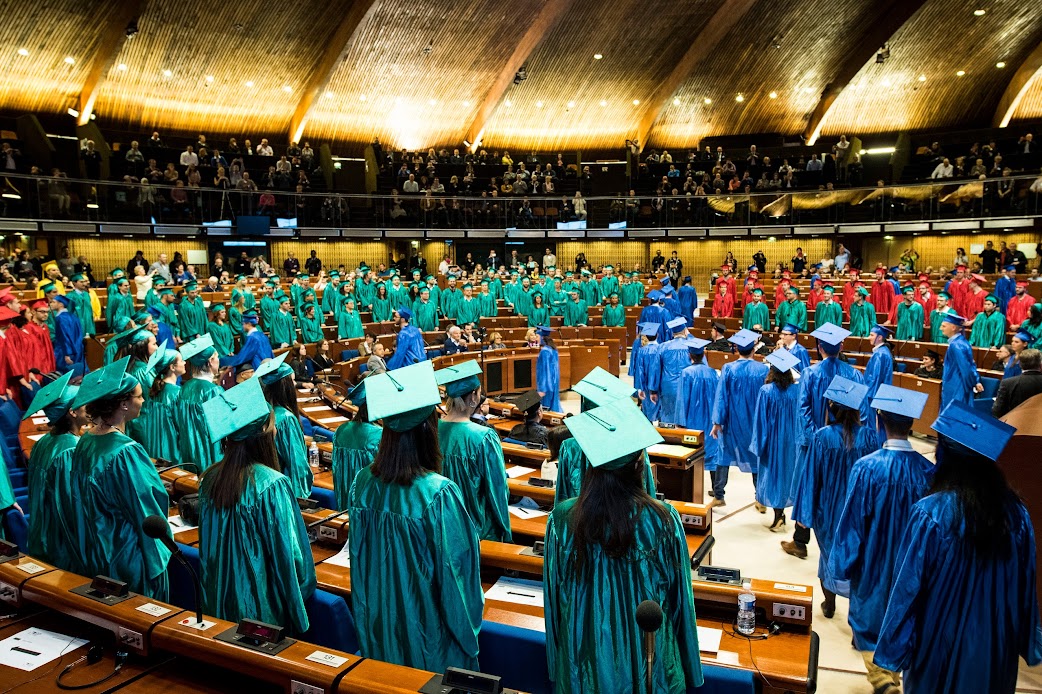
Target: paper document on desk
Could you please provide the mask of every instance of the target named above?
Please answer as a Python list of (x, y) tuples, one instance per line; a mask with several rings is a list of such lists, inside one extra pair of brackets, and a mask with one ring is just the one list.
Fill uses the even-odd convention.
[(335, 565), (346, 568), (350, 568), (350, 561), (349, 542), (346, 542), (343, 548), (336, 554), (320, 563)]
[(533, 469), (518, 465), (514, 465), (506, 468), (506, 473), (509, 479), (515, 479), (529, 473), (533, 472)]
[(306, 412), (310, 412), (321, 411), (329, 408), (325, 405), (317, 405), (319, 406), (314, 406), (301, 408), (301, 411)]
[(713, 653), (719, 652), (723, 631), (719, 629), (707, 627), (697, 626), (697, 638), (700, 652)]
[(190, 525), (183, 520), (180, 515), (168, 517), (168, 523), (171, 529), (171, 533), (175, 535), (181, 532), (197, 529), (198, 526), (194, 526)]
[(25, 671), (32, 671), (85, 645), (88, 641), (37, 628), (32, 627), (0, 641), (0, 664)]
[(342, 416), (336, 416), (316, 420), (322, 424), (328, 424), (335, 423), (344, 422), (348, 421), (346, 417)]
[(38, 441), (43, 438), (46, 434), (47, 433), (40, 433), (42, 434), (37, 434), (29, 435), (26, 437), (30, 440), (34, 441)]
[(680, 457), (685, 458), (691, 456), (694, 451), (691, 447), (678, 445), (661, 443), (663, 444), (655, 444), (647, 448), (648, 455), (662, 455)]
[(45, 416), (38, 417), (33, 417), (31, 421), (35, 425), (41, 425), (48, 424), (50, 420)]
[(539, 581), (502, 577), (486, 592), (486, 599), (539, 607), (543, 607), (543, 583)]
[(532, 519), (548, 515), (548, 512), (540, 510), (537, 503), (529, 497), (522, 497), (517, 504), (511, 504), (508, 508), (510, 513), (522, 519)]

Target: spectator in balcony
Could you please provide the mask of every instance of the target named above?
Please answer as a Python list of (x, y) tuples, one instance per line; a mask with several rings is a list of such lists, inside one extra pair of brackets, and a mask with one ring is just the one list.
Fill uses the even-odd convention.
[(99, 180), (101, 177), (101, 155), (95, 148), (95, 144), (93, 140), (87, 140), (80, 156), (84, 164), (85, 173), (87, 178), (93, 180)]
[(547, 195), (553, 195), (556, 191), (555, 186), (553, 180), (550, 176), (545, 176), (543, 181), (542, 188), (542, 194)]
[(400, 182), (409, 178), (410, 173), (408, 167), (407, 163), (403, 162), (397, 174), (397, 178)]
[(989, 176), (996, 177), (1000, 176), (1004, 168), (1003, 158), (1001, 154), (996, 154), (993, 159), (991, 168), (989, 170)]
[(581, 221), (587, 219), (587, 213), (586, 202), (581, 191), (576, 191), (572, 201), (572, 206), (575, 217)]
[(522, 178), (519, 176), (513, 186), (513, 191), (515, 195), (523, 196), (529, 194), (529, 186), (526, 179)]
[(315, 167), (315, 160), (316, 156), (314, 151), (308, 142), (305, 142), (301, 150), (300, 159), (300, 163), (301, 167), (308, 171), (313, 171)]
[(954, 167), (948, 158), (944, 157), (936, 166), (930, 175), (930, 179), (949, 179), (954, 177)]
[(279, 158), (275, 166), (276, 172), (288, 175), (292, 172), (292, 166), (291, 164), (285, 155), (284, 155)]
[(132, 170), (136, 172), (140, 170), (140, 166), (144, 163), (144, 154), (140, 151), (138, 141), (133, 141), (125, 156), (126, 161), (132, 168)]
[(225, 151), (233, 155), (241, 155), (241, 149), (237, 142), (237, 139), (234, 137), (230, 137)]
[(219, 167), (225, 167), (227, 170), (228, 163), (227, 161), (220, 151), (215, 149), (209, 160), (209, 165), (215, 169)]
[(202, 179), (201, 173), (195, 165), (189, 165), (186, 171), (185, 179), (186, 179), (188, 187), (195, 188), (200, 188)]
[(274, 156), (272, 147), (269, 144), (267, 138), (262, 138), (256, 150), (257, 156)]
[[(297, 142), (291, 142), (287, 148), (286, 153), (286, 157), (291, 159), (295, 157), (300, 158), (302, 151)], [(376, 157), (379, 164), (380, 157)]]
[(275, 212), (276, 204), (276, 200), (274, 195), (271, 191), (265, 190), (261, 194), (258, 200), (258, 213), (262, 215), (270, 215)]
[(47, 183), (47, 191), (48, 197), (53, 207), (53, 212), (60, 214), (68, 214), (70, 210), (71, 198), (67, 191), (64, 179), (67, 179), (67, 175), (58, 168), (52, 168), (51, 172), (51, 176)]
[(1036, 153), (1036, 148), (1033, 142), (1033, 134), (1027, 133), (1018, 140), (1017, 147), (1018, 153), (1028, 155)]
[(501, 164), (509, 166), (513, 164), (513, 160), (510, 155), (509, 151), (505, 151), (501, 159)]
[(444, 195), (446, 191), (445, 187), (440, 181), (439, 177), (434, 177), (432, 184), (430, 188), (430, 192), (435, 195)]
[(419, 185), (417, 182), (414, 174), (409, 174), (408, 178), (402, 185), (402, 191), (406, 194), (419, 194)]
[(173, 188), (170, 192), (170, 196), (174, 212), (181, 216), (190, 216), (191, 211), (188, 201), (188, 196), (184, 186), (184, 181), (178, 180)]
[(198, 166), (199, 160), (198, 155), (195, 153), (192, 145), (187, 145), (185, 151), (181, 153), (179, 161), (180, 165), (186, 168), (189, 166)]
[(796, 190), (798, 187), (798, 181), (795, 175), (792, 171), (789, 171), (782, 180), (780, 186), (780, 190)]
[(500, 196), (509, 196), (513, 195), (514, 191), (514, 186), (509, 182), (505, 178), (499, 189)]
[(984, 160), (980, 158), (976, 158), (973, 166), (969, 169), (968, 174), (970, 178), (978, 178), (987, 175), (988, 170), (984, 163)]
[(164, 146), (159, 134), (158, 131), (154, 131), (151, 136), (147, 143), (147, 148), (151, 150), (160, 149)]
[(248, 138), (244, 142), (241, 153), (244, 156), (251, 156), (255, 153), (251, 142)]
[(845, 135), (841, 135), (839, 141), (833, 146), (832, 151), (835, 156), (836, 165), (838, 173), (838, 180), (842, 182), (847, 180), (847, 165), (849, 160), (850, 148), (850, 144)]

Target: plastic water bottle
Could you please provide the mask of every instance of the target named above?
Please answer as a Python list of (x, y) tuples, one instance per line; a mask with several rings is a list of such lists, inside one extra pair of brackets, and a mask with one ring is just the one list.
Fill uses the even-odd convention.
[(319, 466), (319, 450), (316, 442), (312, 441), (308, 449), (308, 461), (310, 466), (314, 468)]
[(743, 583), (743, 591), (738, 597), (738, 613), (736, 629), (740, 634), (747, 635), (752, 635), (755, 631), (756, 618), (755, 615), (755, 595), (751, 588), (751, 581), (747, 581)]

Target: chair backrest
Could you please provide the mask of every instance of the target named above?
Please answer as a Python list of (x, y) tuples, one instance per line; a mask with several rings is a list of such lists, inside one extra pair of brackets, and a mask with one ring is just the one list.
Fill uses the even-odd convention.
[(349, 653), (358, 653), (359, 649), (357, 634), (353, 617), (344, 598), (319, 589), (304, 603), (310, 624), (309, 630), (302, 635), (303, 639), (317, 645)]
[[(23, 553), (28, 552), (28, 522), (25, 516), (17, 509), (11, 506), (3, 515), (2, 520), (2, 524), (4, 532), (9, 541), (14, 542)], [(16, 500), (23, 506), (26, 502), (25, 498)]]

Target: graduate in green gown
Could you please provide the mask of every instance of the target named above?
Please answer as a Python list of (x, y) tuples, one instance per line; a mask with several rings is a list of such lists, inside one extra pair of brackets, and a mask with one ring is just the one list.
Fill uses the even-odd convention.
[(742, 319), (742, 328), (748, 330), (755, 330), (754, 326), (759, 326), (759, 331), (767, 330), (770, 325), (769, 309), (762, 299), (763, 295), (763, 290), (757, 287), (752, 290), (753, 300), (743, 308)]
[(166, 285), (166, 280), (162, 277), (157, 275), (153, 279), (152, 286), (147, 290), (144, 302), (146, 309), (157, 306), (160, 302), (159, 293)]
[(1034, 338), (1033, 347), (1037, 348), (1042, 340), (1042, 304), (1034, 303), (1029, 311), (1029, 317), (1020, 324), (1019, 330), (1026, 332)]
[(114, 333), (118, 332), (117, 323), (124, 318), (130, 318), (134, 312), (133, 297), (130, 293), (130, 286), (126, 278), (121, 278), (114, 284), (116, 291), (112, 293), (111, 288), (105, 310), (106, 318), (110, 331)]
[(342, 298), (339, 272), (333, 271), (329, 273), (329, 282), (323, 291), (321, 301), (321, 312), (325, 314), (333, 313), (334, 319), (338, 311), (340, 302)]
[(569, 293), (569, 301), (565, 304), (564, 311), (564, 325), (568, 327), (581, 326), (588, 325), (589, 322), (587, 305), (581, 297), (578, 288), (573, 288)]
[(549, 319), (550, 315), (549, 310), (546, 305), (544, 296), (542, 292), (538, 290), (533, 290), (531, 294), (531, 302), (528, 307), (526, 315), (528, 327), (548, 326), (550, 322)]
[(178, 305), (178, 314), (182, 339), (187, 341), (206, 333), (207, 322), (207, 314), (205, 305), (199, 291), (197, 282), (190, 282), (184, 285), (184, 292)]
[(165, 602), (168, 598), (167, 564), (171, 553), (160, 542), (145, 535), (142, 529), (143, 520), (151, 515), (168, 516), (169, 496), (144, 448), (125, 433), (126, 424), (138, 415), (143, 404), (142, 387), (126, 370), (130, 359), (125, 357), (119, 361), (85, 376), (70, 409), (84, 407), (94, 426), (77, 441), (71, 457), (71, 482), (68, 498), (60, 498), (59, 503), (76, 538), (76, 552), (81, 561), (78, 572), (86, 576), (105, 575), (128, 583), (129, 590)]
[(563, 316), (565, 306), (568, 300), (568, 293), (564, 290), (562, 280), (555, 277), (552, 288), (547, 291), (544, 297), (550, 312), (550, 316)]
[(288, 478), (278, 471), (274, 418), (257, 380), (249, 379), (204, 404), (209, 440), (222, 446), (223, 459), (204, 473), (200, 483), (199, 550), (205, 613), (234, 623), (246, 618), (284, 627), (296, 637), (310, 629), (305, 604), (316, 589), (316, 575), (307, 531)]
[(88, 337), (96, 335), (96, 327), (94, 319), (93, 299), (91, 295), (90, 280), (82, 274), (76, 273), (70, 279), (74, 289), (67, 294), (70, 304), (69, 311), (78, 317), (84, 330), (84, 335)]
[(877, 317), (874, 305), (867, 301), (870, 294), (868, 288), (858, 287), (855, 293), (855, 299), (849, 308), (850, 320), (849, 330), (853, 336), (866, 337), (871, 333), (871, 329), (875, 326)]
[(442, 474), (457, 484), (462, 492), (465, 505), (478, 531), (479, 538), (502, 542), (512, 542), (512, 537), (508, 509), (509, 495), (502, 448), (498, 435), (494, 429), (474, 423), (470, 419), (482, 402), (480, 376), (481, 368), (477, 361), (470, 360), (436, 371), (435, 376), (439, 384), (446, 388), (445, 415), (438, 424), (438, 437), (442, 458)]
[(180, 338), (181, 334), (179, 317), (176, 308), (176, 297), (171, 288), (165, 288), (159, 292), (160, 304), (156, 307), (160, 312), (160, 320), (168, 326), (175, 337)]
[(348, 393), (348, 399), (357, 409), (351, 421), (343, 423), (336, 430), (333, 442), (332, 465), (332, 473), (337, 506), (337, 510), (345, 510), (348, 506), (350, 489), (356, 475), (374, 461), (379, 448), (382, 431), (380, 427), (370, 423), (365, 393), (365, 380), (363, 380)]
[(472, 283), (463, 284), (462, 293), (462, 297), (457, 306), (457, 311), (456, 315), (458, 324), (463, 325), (471, 323), (477, 325), (481, 317), (481, 302), (474, 296)]
[(581, 295), (587, 306), (596, 306), (602, 304), (599, 284), (590, 271), (583, 269), (581, 275), (581, 282), (579, 285)]
[(408, 288), (401, 283), (400, 275), (396, 274), (392, 277), (390, 286), (388, 288), (388, 298), (391, 304), (392, 310), (396, 311), (402, 307), (410, 308), (411, 302), (409, 295)]
[(269, 331), (272, 347), (276, 349), (292, 345), (296, 340), (296, 329), (294, 324), (293, 315), (290, 309), (290, 297), (283, 295), (278, 300), (278, 310), (273, 314)]
[(806, 331), (808, 323), (807, 308), (804, 302), (799, 300), (799, 292), (798, 288), (791, 286), (784, 291), (786, 299), (781, 305), (776, 308), (775, 321), (776, 327), (780, 330), (784, 325), (791, 324), (798, 326), (802, 331)]
[(909, 284), (902, 289), (903, 301), (896, 306), (894, 313), (896, 320), (896, 340), (921, 340), (925, 321), (924, 310), (922, 304), (915, 300), (915, 288)]
[(413, 308), (414, 318), (413, 323), (419, 328), (421, 332), (430, 332), (438, 329), (438, 324), (437, 305), (431, 297), (429, 288), (425, 286), (424, 288), (420, 290), (419, 298), (415, 303)]
[(1007, 325), (1005, 316), (998, 309), (998, 299), (993, 295), (989, 294), (984, 300), (983, 305), (984, 310), (977, 314), (974, 319), (970, 339), (970, 345), (974, 347), (991, 348), (998, 348), (1006, 344), (1006, 329)]
[(440, 401), (432, 364), (426, 361), (365, 379), (370, 421), (383, 420), (382, 441), (374, 463), (357, 473), (349, 495), (352, 608), (363, 657), (441, 673), (449, 666), (478, 670), (478, 641), (484, 599), (480, 576), (478, 535), (457, 485), (442, 475), (435, 407)]
[(303, 318), (305, 307), (316, 302), (316, 294), (314, 290), (309, 288), (301, 292), (299, 302), (294, 302), (294, 315), (298, 322)]
[(277, 283), (269, 281), (262, 285), (261, 290), (261, 297), (259, 303), (259, 310), (260, 322), (264, 330), (270, 331), (274, 319), (274, 315), (278, 310), (278, 302), (274, 297), (273, 291)]
[(142, 385), (144, 402), (138, 417), (128, 422), (125, 429), (127, 435), (140, 443), (142, 439), (140, 431), (141, 422), (139, 416), (148, 414), (151, 404), (151, 395), (148, 389), (154, 378), (154, 373), (148, 365), (152, 356), (157, 350), (158, 346), (154, 334), (145, 326), (132, 327), (111, 339), (117, 346), (117, 350), (114, 356), (114, 362), (126, 356), (132, 358), (126, 372), (135, 377)]
[(246, 275), (241, 274), (236, 276), (236, 280), (230, 296), (230, 304), (235, 305), (240, 297), (243, 299), (244, 311), (256, 308), (256, 299), (248, 287)]
[(237, 342), (241, 345), (243, 337), (242, 320), (242, 315), (246, 310), (243, 298), (240, 296), (234, 299), (232, 304), (227, 307), (227, 324), (231, 331), (233, 339), (233, 345)]
[(71, 467), (72, 453), (82, 434), (83, 429), (89, 421), (85, 407), (69, 410), (80, 388), (69, 383), (74, 373), (70, 371), (58, 380), (53, 381), (36, 393), (23, 418), (27, 419), (40, 412), (48, 418), (50, 430), (33, 444), (28, 464), (29, 483), (28, 514), (29, 529), (27, 554), (66, 570), (77, 571), (81, 569), (77, 551), (77, 539), (69, 523), (73, 511), (62, 506), (61, 499), (68, 498), (71, 491)]
[(346, 297), (337, 315), (338, 339), (347, 339), (360, 338), (364, 336), (364, 330), (360, 315), (356, 308), (355, 301), (352, 297)]
[(219, 357), (208, 334), (182, 345), (180, 349), (181, 355), (186, 365), (187, 380), (183, 380), (179, 399), (174, 410), (174, 424), (179, 434), (179, 446), (181, 462), (194, 464), (202, 472), (220, 459), (220, 446), (210, 441), (206, 431), (206, 424), (202, 408), (203, 403), (220, 394), (222, 388), (214, 381), (219, 369)]
[(375, 295), (372, 302), (372, 318), (374, 322), (385, 322), (393, 320), (394, 307), (391, 304), (385, 283), (378, 283)]
[(843, 325), (843, 305), (834, 300), (834, 288), (830, 285), (825, 285), (822, 290), (823, 294), (823, 299), (819, 301), (815, 308), (815, 318), (814, 322), (815, 330), (828, 323), (841, 326)]
[(525, 276), (521, 281), (514, 295), (514, 310), (516, 315), (521, 316), (527, 316), (531, 308), (532, 300), (532, 294), (531, 281)]
[(432, 275), (428, 275), (424, 278), (428, 289), (430, 301), (435, 306), (439, 316), (443, 315), (441, 312), (441, 303), (440, 305), (441, 290), (437, 283), (436, 278)]
[(578, 289), (579, 283), (575, 280), (573, 272), (569, 271), (565, 273), (565, 277), (562, 283), (562, 289), (569, 295), (572, 289)]
[(625, 327), (625, 309), (620, 303), (620, 298), (618, 292), (612, 292), (607, 298), (609, 303), (603, 308), (602, 315), (602, 326), (607, 327)]
[(304, 305), (300, 321), (301, 342), (304, 344), (312, 344), (320, 342), (324, 339), (322, 324), (322, 314), (314, 302)]
[(488, 280), (482, 280), (480, 284), (480, 293), (477, 298), (479, 302), (480, 312), (481, 317), (494, 318), (498, 316), (498, 307), (495, 295), (492, 293), (490, 284)]
[(182, 462), (179, 440), (180, 436), (176, 423), (176, 412), (179, 406), (181, 387), (176, 381), (186, 372), (185, 362), (179, 351), (160, 346), (149, 360), (149, 370), (154, 373), (153, 381), (149, 384), (150, 400), (147, 413), (143, 412), (137, 419), (136, 433), (139, 440), (151, 458), (165, 460), (174, 465)]
[[(208, 322), (206, 332), (212, 339), (219, 356), (226, 357), (234, 354), (234, 335), (228, 312), (224, 305), (219, 303), (211, 306), (211, 313), (212, 319)], [(240, 330), (241, 328), (241, 313), (240, 315)]]
[(447, 285), (446, 289), (442, 290), (439, 297), (440, 305), (440, 311), (442, 316), (455, 320), (457, 316), (458, 307), (463, 295), (461, 291), (457, 288), (457, 281), (454, 275), (450, 275), (447, 280)]
[(645, 492), (644, 448), (663, 439), (628, 397), (564, 420), (592, 465), (584, 475), (582, 496), (556, 504), (547, 525), (543, 580), (547, 659), (550, 677), (557, 693), (645, 691), (646, 664), (643, 635), (634, 616), (640, 602), (650, 599), (661, 606), (665, 617), (656, 637), (654, 667), (651, 675), (654, 692), (683, 692), (703, 685), (692, 593), (690, 559), (684, 530), (676, 510)]
[(930, 341), (935, 343), (944, 344), (948, 343), (948, 337), (944, 335), (940, 328), (945, 316), (956, 312), (950, 305), (951, 297), (947, 292), (942, 291), (937, 293), (936, 298), (937, 301), (935, 309), (931, 311), (930, 320)]
[(599, 286), (602, 301), (608, 299), (612, 293), (618, 293), (620, 288), (619, 280), (614, 274), (614, 268), (610, 265), (606, 265), (603, 269), (604, 275), (600, 281)]
[(292, 493), (299, 498), (311, 497), (314, 474), (308, 462), (308, 453), (299, 417), (293, 369), (284, 363), (287, 353), (263, 363), (255, 372), (254, 377), (259, 379), (267, 399), (274, 409), (275, 433), (275, 443), (280, 470), (289, 480)]

